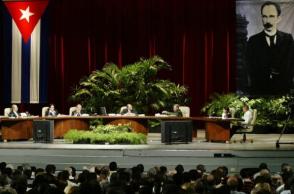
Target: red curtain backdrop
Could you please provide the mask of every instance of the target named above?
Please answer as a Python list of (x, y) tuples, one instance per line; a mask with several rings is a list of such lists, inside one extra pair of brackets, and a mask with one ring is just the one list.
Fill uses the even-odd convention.
[(170, 79), (189, 88), (189, 96), (191, 100), (191, 107), (192, 115), (197, 115), (204, 104), (212, 93), (235, 91), (235, 49), (234, 45), (235, 25), (235, 0), (86, 0), (82, 1), (64, 0), (50, 0), (49, 8), (50, 19), (50, 50), (49, 101), (55, 103), (63, 113), (67, 113), (70, 105), (68, 98), (73, 88), (83, 76), (89, 75), (94, 70), (99, 69), (107, 62), (114, 62), (121, 67), (137, 60), (141, 57), (149, 57), (157, 54), (167, 61), (172, 67), (173, 71), (160, 73), (160, 78)]
[(81, 78), (96, 69), (100, 69), (106, 62), (113, 62), (121, 66), (131, 63), (142, 57), (147, 57), (158, 55), (164, 58), (172, 67), (174, 71), (161, 73), (160, 78), (166, 78), (188, 87), (191, 104), (192, 115), (197, 115), (204, 104), (213, 92), (224, 92), (235, 91), (235, 50), (234, 46), (235, 24), (235, 0), (101, 0), (74, 1), (70, 0), (50, 0), (49, 11), (51, 19), (50, 32), (51, 30), (50, 47), (51, 55), (49, 83), (49, 96), (50, 102), (55, 102), (64, 112), (69, 107), (68, 98), (74, 86)]

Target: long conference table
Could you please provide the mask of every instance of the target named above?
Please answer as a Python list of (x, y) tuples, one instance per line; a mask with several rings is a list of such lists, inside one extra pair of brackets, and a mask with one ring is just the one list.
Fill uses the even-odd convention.
[(90, 130), (90, 120), (101, 119), (102, 122), (103, 120), (103, 124), (123, 125), (125, 124), (130, 125), (134, 132), (148, 134), (148, 120), (157, 120), (161, 121), (168, 120), (191, 120), (193, 123), (193, 136), (197, 138), (197, 126), (201, 125), (200, 123), (205, 124), (206, 136), (206, 141), (229, 141), (231, 136), (231, 123), (236, 121), (240, 121), (240, 119), (222, 119), (218, 117), (186, 117), (164, 116), (82, 116), (78, 117), (68, 116), (44, 117), (32, 116), (34, 117), (16, 118), (1, 117), (0, 122), (2, 137), (3, 140), (25, 140), (29, 139), (33, 137), (33, 120), (54, 120), (54, 138), (62, 138), (66, 132), (72, 129), (83, 130)]

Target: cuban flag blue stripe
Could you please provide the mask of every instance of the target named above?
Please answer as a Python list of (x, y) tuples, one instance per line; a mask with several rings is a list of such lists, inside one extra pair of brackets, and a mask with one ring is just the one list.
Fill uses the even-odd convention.
[(22, 39), (22, 53), (21, 62), (22, 60), (21, 67), (21, 99), (22, 103), (29, 103), (30, 101), (30, 53), (31, 49), (30, 48), (31, 40), (29, 40), (26, 44)]
[(49, 14), (48, 10), (46, 10), (43, 15), (41, 19), (41, 37), (40, 56), (40, 78), (39, 83), (40, 91), (39, 89), (40, 94), (39, 95), (39, 99), (40, 103), (46, 103), (48, 100), (48, 77), (49, 61), (49, 57), (48, 53), (49, 47), (49, 39), (48, 28), (49, 24), (48, 22)]
[(5, 8), (2, 8), (4, 17), (3, 26), (5, 26), (3, 33), (4, 38), (3, 38), (5, 46), (3, 51), (5, 56), (3, 60), (4, 61), (3, 74), (3, 91), (4, 89), (3, 95), (3, 99), (5, 104), (9, 104), (11, 100), (11, 69), (12, 57), (11, 59), (12, 53), (12, 21), (11, 17)]

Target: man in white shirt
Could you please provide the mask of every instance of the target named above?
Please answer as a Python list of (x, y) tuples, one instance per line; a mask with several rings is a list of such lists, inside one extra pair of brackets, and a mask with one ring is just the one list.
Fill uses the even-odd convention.
[(242, 129), (247, 129), (251, 123), (251, 122), (253, 118), (253, 114), (251, 110), (250, 110), (248, 105), (246, 104), (244, 104), (243, 106), (243, 110), (244, 116), (243, 114), (242, 118), (244, 121), (236, 123), (238, 124), (233, 126), (232, 125), (231, 133), (231, 137), (235, 134), (237, 130), (240, 131), (238, 130), (242, 131)]
[(243, 110), (244, 114), (242, 118), (244, 121), (240, 123), (243, 128), (247, 128), (248, 126), (249, 125), (250, 125), (253, 118), (253, 115), (251, 110), (250, 110), (248, 105), (246, 104), (243, 105)]

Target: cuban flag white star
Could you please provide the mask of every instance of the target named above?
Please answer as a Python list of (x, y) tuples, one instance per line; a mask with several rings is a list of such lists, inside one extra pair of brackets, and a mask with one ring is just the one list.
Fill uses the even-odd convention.
[(30, 7), (29, 6), (25, 9), (27, 10), (19, 9), (20, 10), (22, 14), (20, 18), (20, 20), (26, 19), (28, 23), (30, 22), (30, 18), (33, 14), (34, 16), (34, 13), (30, 12)]

